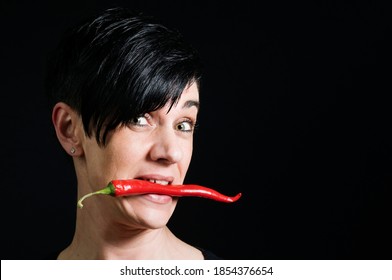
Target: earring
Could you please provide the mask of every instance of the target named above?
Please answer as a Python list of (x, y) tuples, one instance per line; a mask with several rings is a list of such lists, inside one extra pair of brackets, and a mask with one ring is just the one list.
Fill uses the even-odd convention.
[(77, 151), (76, 150), (74, 147), (71, 147), (70, 153), (73, 154)]

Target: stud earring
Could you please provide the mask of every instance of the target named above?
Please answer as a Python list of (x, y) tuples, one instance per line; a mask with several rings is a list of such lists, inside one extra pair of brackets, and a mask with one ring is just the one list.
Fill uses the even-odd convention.
[(72, 146), (70, 151), (72, 155), (73, 154), (76, 152), (76, 149), (73, 147)]

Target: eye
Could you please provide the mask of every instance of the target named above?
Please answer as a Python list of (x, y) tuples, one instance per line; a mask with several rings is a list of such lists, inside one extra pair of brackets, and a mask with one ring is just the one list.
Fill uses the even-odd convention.
[(195, 124), (193, 121), (189, 120), (186, 120), (182, 121), (176, 125), (176, 129), (183, 132), (192, 132), (194, 130)]
[(142, 115), (144, 116), (140, 116), (135, 118), (130, 121), (131, 126), (132, 125), (141, 126), (147, 126), (149, 124), (148, 121), (148, 116), (146, 115)]

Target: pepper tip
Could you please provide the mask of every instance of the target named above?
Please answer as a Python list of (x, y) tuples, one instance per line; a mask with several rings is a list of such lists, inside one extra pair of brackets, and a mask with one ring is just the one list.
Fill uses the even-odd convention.
[(232, 200), (232, 202), (234, 202), (238, 200), (242, 195), (242, 193), (238, 193)]
[(242, 195), (242, 193), (238, 193), (237, 195), (233, 196), (229, 197), (231, 196), (226, 196), (224, 199), (220, 200), (221, 202), (232, 203), (237, 201)]

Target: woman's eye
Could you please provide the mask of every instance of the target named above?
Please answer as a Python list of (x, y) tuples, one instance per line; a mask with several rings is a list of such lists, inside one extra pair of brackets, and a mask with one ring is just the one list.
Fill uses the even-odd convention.
[(148, 125), (148, 121), (146, 116), (140, 116), (135, 118), (131, 121), (132, 126), (133, 125), (140, 126), (144, 126)]
[(194, 130), (194, 126), (195, 126), (193, 122), (189, 120), (185, 120), (187, 121), (183, 121), (179, 123), (178, 123), (176, 127), (178, 131), (179, 130), (185, 132), (192, 132)]

